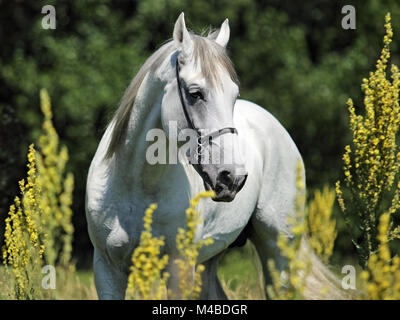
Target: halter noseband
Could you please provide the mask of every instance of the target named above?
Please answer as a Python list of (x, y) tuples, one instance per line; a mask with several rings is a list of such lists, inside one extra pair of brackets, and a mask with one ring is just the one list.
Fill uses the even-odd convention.
[(183, 97), (182, 89), (179, 74), (179, 64), (177, 58), (176, 63), (176, 75), (178, 87), (178, 92), (184, 114), (190, 128), (194, 130), (197, 134), (197, 147), (195, 151), (197, 155), (199, 161), (202, 154), (202, 148), (207, 145), (211, 144), (213, 139), (217, 138), (217, 137), (227, 133), (238, 134), (237, 128), (231, 127), (226, 127), (215, 131), (211, 133), (206, 135), (202, 135), (199, 129), (195, 127), (193, 123), (191, 118), (190, 118), (187, 106)]

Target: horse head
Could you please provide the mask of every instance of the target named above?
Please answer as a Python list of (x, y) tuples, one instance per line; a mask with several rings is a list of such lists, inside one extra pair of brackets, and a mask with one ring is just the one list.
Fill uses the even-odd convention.
[(176, 21), (173, 33), (173, 40), (177, 49), (171, 60), (171, 64), (174, 69), (174, 76), (169, 79), (170, 83), (165, 86), (165, 91), (161, 108), (161, 117), (164, 128), (168, 131), (168, 123), (175, 120), (178, 124), (178, 130), (189, 130), (193, 133), (195, 144), (192, 143), (188, 154), (190, 162), (203, 180), (206, 189), (215, 191), (214, 201), (230, 202), (243, 187), (247, 177), (247, 172), (239, 148), (238, 132), (235, 127), (233, 119), (235, 102), (239, 94), (239, 89), (237, 77), (231, 61), (226, 52), (226, 46), (228, 42), (230, 32), (227, 18), (219, 30), (205, 37), (193, 34), (186, 29), (183, 12)]

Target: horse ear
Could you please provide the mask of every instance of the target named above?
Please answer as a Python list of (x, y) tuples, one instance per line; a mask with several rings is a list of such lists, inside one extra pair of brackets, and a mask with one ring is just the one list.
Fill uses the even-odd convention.
[(193, 48), (193, 41), (186, 27), (184, 17), (184, 13), (182, 12), (175, 23), (173, 34), (173, 38), (178, 48), (183, 54), (185, 56), (190, 56), (192, 52)]
[(229, 40), (230, 34), (229, 22), (228, 19), (225, 19), (225, 20), (222, 24), (219, 32), (218, 35), (215, 40), (218, 44), (224, 47), (226, 47), (227, 44)]

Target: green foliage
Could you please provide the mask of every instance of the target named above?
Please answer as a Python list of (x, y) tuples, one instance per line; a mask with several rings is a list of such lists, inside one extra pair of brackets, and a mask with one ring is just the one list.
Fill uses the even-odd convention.
[[(15, 182), (20, 173), (24, 171), (24, 162), (21, 163), (20, 152), (20, 146), (16, 143), (12, 144), (8, 141), (19, 141), (22, 139), (23, 133), (21, 121), (15, 116), (15, 109), (7, 105), (0, 105), (0, 173), (1, 171), (0, 180), (0, 230), (3, 230), (4, 222), (3, 218), (9, 206), (9, 204), (18, 190), (18, 186)], [(3, 235), (0, 231), (0, 243), (3, 243)]]
[(41, 98), (41, 108), (44, 115), (44, 121), (42, 127), (43, 132), (39, 139), (39, 147), (40, 153), (37, 153), (38, 173), (37, 177), (40, 188), (40, 201), (39, 206), (41, 223), (45, 233), (44, 241), (45, 251), (45, 259), (48, 264), (53, 265), (58, 264), (63, 267), (68, 268), (71, 261), (72, 243), (74, 229), (71, 222), (72, 216), (72, 195), (74, 184), (74, 178), (71, 172), (65, 173), (65, 167), (69, 158), (68, 153), (68, 149), (64, 146), (59, 146), (59, 138), (52, 122), (52, 113), (50, 99), (46, 90), (41, 90), (40, 94)]
[(366, 270), (363, 271), (361, 275), (366, 294), (365, 298), (373, 300), (400, 300), (400, 257), (397, 255), (393, 256), (389, 247), (390, 223), (390, 213), (383, 213), (379, 218), (377, 237), (379, 243), (376, 251), (370, 255), (366, 264)]
[[(74, 218), (76, 233), (75, 243), (85, 257), (89, 243), (84, 215), (84, 198), (87, 170), (109, 116), (116, 107), (128, 83), (148, 56), (166, 40), (171, 37), (174, 23), (180, 12), (184, 10), (188, 27), (198, 32), (209, 26), (218, 27), (227, 16), (230, 22), (231, 38), (228, 47), (241, 80), (241, 97), (256, 102), (271, 111), (290, 132), (304, 157), (308, 188), (315, 188), (334, 181), (339, 174), (341, 149), (350, 139), (346, 126), (345, 101), (350, 94), (356, 103), (361, 99), (358, 84), (371, 68), (378, 47), (381, 22), (385, 12), (390, 11), (395, 25), (400, 19), (400, 5), (398, 1), (382, 0), (352, 1), (357, 10), (357, 31), (343, 30), (340, 26), (342, 15), (340, 9), (347, 2), (326, 0), (299, 2), (284, 0), (195, 1), (183, 0), (154, 0), (132, 1), (104, 0), (99, 1), (83, 0), (70, 2), (53, 0), (29, 2), (0, 1), (0, 19), (7, 28), (0, 28), (0, 41), (2, 48), (0, 55), (0, 159), (3, 173), (0, 182), (0, 215), (5, 216), (15, 190), (9, 186), (22, 177), (26, 149), (30, 141), (38, 139), (41, 120), (37, 94), (42, 87), (47, 87), (55, 105), (53, 123), (70, 152), (69, 170), (76, 175), (73, 211), (77, 213)], [(57, 30), (45, 30), (41, 28), (41, 7), (46, 4), (54, 4), (57, 14)], [(346, 252), (349, 238), (339, 230), (338, 245)], [(399, 42), (394, 42), (391, 47), (396, 51)]]
[(333, 250), (335, 241), (337, 235), (336, 226), (336, 221), (332, 217), (332, 210), (335, 200), (335, 193), (334, 189), (330, 189), (326, 184), (322, 191), (316, 190), (314, 197), (310, 202), (307, 210), (306, 221), (306, 225), (310, 246), (319, 257), (326, 263), (328, 262)]
[(393, 36), (390, 14), (386, 14), (385, 22), (386, 33), (383, 40), (384, 46), (376, 65), (376, 70), (370, 74), (368, 79), (363, 79), (362, 89), (364, 93), (365, 116), (356, 114), (353, 101), (349, 98), (350, 127), (353, 134), (352, 146), (346, 145), (343, 157), (344, 164), (343, 168), (345, 177), (343, 183), (346, 188), (340, 188), (340, 182), (336, 182), (336, 189), (340, 206), (352, 234), (353, 242), (358, 250), (361, 266), (365, 268), (369, 258), (378, 248), (378, 224), (381, 216), (387, 212), (390, 223), (387, 232), (388, 241), (400, 237), (400, 227), (394, 220), (400, 209), (400, 184), (399, 180), (400, 162), (400, 151), (396, 139), (399, 130), (400, 116), (399, 96), (400, 88), (400, 73), (397, 66), (393, 64), (390, 69), (390, 80), (387, 72), (390, 55), (389, 47)]
[(42, 280), (41, 267), (46, 263), (59, 268), (63, 275), (66, 271), (73, 271), (74, 267), (70, 261), (71, 257), (73, 228), (71, 222), (72, 212), (71, 208), (72, 201), (73, 177), (72, 173), (64, 174), (65, 166), (68, 159), (68, 151), (64, 145), (59, 149), (59, 140), (58, 135), (52, 124), (52, 113), (50, 99), (46, 90), (41, 90), (41, 108), (44, 115), (43, 132), (39, 140), (39, 150), (35, 149), (33, 144), (30, 145), (28, 155), (28, 170), (26, 179), (19, 180), (20, 196), (14, 197), (14, 202), (10, 207), (5, 223), (4, 245), (2, 249), (2, 255), (7, 277), (7, 287), (6, 296), (10, 298), (23, 299), (31, 299), (48, 298), (52, 296), (52, 292), (41, 288)]
[(38, 181), (38, 175), (36, 161), (36, 151), (32, 143), (29, 148), (28, 157), (28, 169), (26, 181), (22, 179), (19, 183), (20, 191), (20, 196), (16, 196), (13, 203), (10, 207), (8, 215), (5, 221), (5, 241), (2, 253), (4, 265), (6, 266), (7, 276), (11, 284), (9, 287), (13, 289), (6, 295), (16, 299), (34, 299), (40, 291), (40, 272), (43, 265), (43, 259), (44, 247), (42, 239), (43, 231), (40, 220), (40, 187)]

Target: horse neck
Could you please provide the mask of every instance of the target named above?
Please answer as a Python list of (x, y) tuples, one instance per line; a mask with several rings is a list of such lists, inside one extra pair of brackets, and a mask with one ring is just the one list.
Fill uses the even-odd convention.
[[(167, 62), (158, 70), (147, 73), (138, 91), (128, 124), (127, 129), (126, 137), (115, 159), (115, 166), (116, 174), (129, 183), (134, 183), (134, 187), (146, 191), (153, 193), (158, 187), (157, 183), (162, 183), (161, 179), (167, 175), (169, 171), (176, 170), (176, 166), (172, 165), (150, 165), (146, 160), (146, 151), (149, 144), (146, 140), (146, 135), (149, 130), (156, 128), (162, 129), (161, 120), (161, 107), (164, 90), (167, 81), (158, 79), (157, 73), (174, 75), (174, 72)], [(174, 175), (175, 171), (169, 174)]]
[(122, 144), (117, 156), (115, 160), (127, 169), (133, 164), (141, 164), (145, 161), (146, 143), (146, 135), (149, 130), (159, 126), (160, 118), (160, 110), (163, 88), (163, 84), (159, 80), (155, 78), (153, 74), (149, 72), (145, 77), (137, 93), (128, 124), (127, 126), (125, 140)]
[[(188, 190), (193, 188), (197, 190), (202, 188), (202, 182), (195, 171), (191, 166), (185, 166), (185, 170), (181, 165), (166, 164), (161, 164), (151, 165), (146, 162), (146, 151), (149, 144), (146, 140), (146, 134), (151, 129), (158, 128), (162, 129), (161, 120), (161, 105), (165, 87), (168, 82), (172, 80), (167, 77), (175, 78), (175, 71), (170, 62), (172, 57), (168, 56), (158, 69), (146, 75), (138, 91), (127, 128), (127, 132), (125, 140), (121, 147), (115, 160), (114, 167), (120, 177), (125, 181), (134, 181), (135, 186), (139, 186), (143, 191), (150, 190), (152, 194), (158, 189), (162, 183), (162, 179), (170, 178), (177, 181)], [(161, 80), (157, 75), (161, 74), (165, 77)], [(169, 150), (167, 138), (166, 150)], [(190, 186), (186, 184), (190, 182)]]

